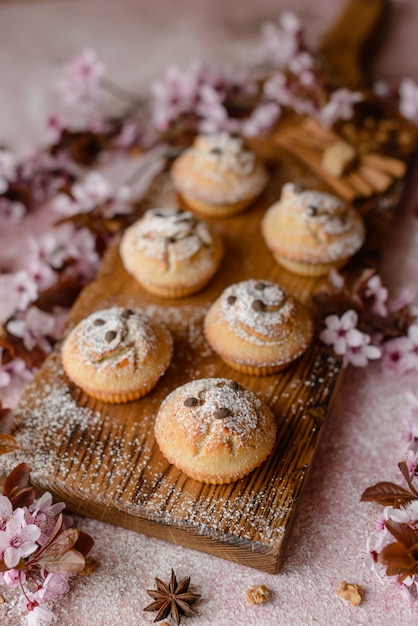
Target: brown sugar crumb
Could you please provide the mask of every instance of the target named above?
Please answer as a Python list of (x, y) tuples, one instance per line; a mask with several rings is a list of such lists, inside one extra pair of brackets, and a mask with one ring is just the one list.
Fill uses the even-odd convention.
[(86, 556), (85, 559), (85, 565), (84, 569), (79, 572), (78, 573), (79, 576), (88, 576), (95, 572), (98, 566), (97, 562), (94, 558), (90, 556)]
[(271, 594), (269, 589), (264, 585), (257, 585), (248, 589), (246, 596), (248, 602), (253, 605), (258, 604), (264, 603), (269, 600)]
[(1, 594), (0, 596), (0, 605), (5, 603), (5, 600), (3, 596)]
[(354, 583), (348, 583), (344, 580), (342, 580), (336, 592), (337, 595), (347, 601), (353, 606), (357, 606), (361, 603), (363, 594), (363, 590), (361, 586)]

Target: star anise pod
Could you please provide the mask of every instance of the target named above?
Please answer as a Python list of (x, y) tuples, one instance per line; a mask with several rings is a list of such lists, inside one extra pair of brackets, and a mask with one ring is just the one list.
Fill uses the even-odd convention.
[(172, 571), (170, 581), (168, 585), (158, 578), (155, 579), (157, 590), (147, 590), (147, 593), (155, 600), (143, 610), (153, 612), (158, 610), (154, 623), (170, 616), (178, 626), (181, 622), (181, 615), (190, 616), (197, 615), (197, 611), (190, 606), (195, 603), (201, 596), (192, 592), (188, 591), (190, 583), (190, 576), (184, 579), (178, 583), (173, 569)]

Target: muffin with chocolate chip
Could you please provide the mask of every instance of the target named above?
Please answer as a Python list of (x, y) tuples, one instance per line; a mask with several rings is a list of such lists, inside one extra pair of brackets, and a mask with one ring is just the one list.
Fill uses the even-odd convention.
[(172, 181), (176, 190), (190, 209), (200, 214), (210, 217), (227, 217), (241, 212), (257, 198), (266, 186), (268, 178), (264, 165), (252, 150), (247, 146), (242, 138), (224, 133), (212, 135), (202, 135), (197, 137), (193, 145), (182, 153), (174, 162), (171, 172)]
[(202, 289), (217, 271), (223, 255), (223, 246), (220, 237), (205, 223), (190, 212), (175, 208), (164, 208), (148, 210), (142, 218), (127, 229), (122, 237), (119, 250), (124, 267), (147, 291), (162, 297), (178, 298), (187, 296)]
[(238, 480), (252, 471), (262, 463), (272, 451), (276, 435), (276, 423), (270, 408), (251, 391), (232, 380), (220, 378), (206, 378), (190, 382), (176, 389), (168, 395), (159, 408), (155, 424), (155, 437), (163, 455), (174, 465), (195, 480), (206, 483), (217, 484), (229, 483)]
[(252, 279), (228, 286), (209, 309), (204, 321), (204, 333), (209, 344), (229, 366), (243, 373), (253, 375), (270, 375), (284, 368), (300, 356), (309, 346), (313, 333), (313, 322), (309, 311), (300, 303), (277, 284), (269, 281)]
[(104, 402), (113, 403), (122, 403), (137, 399), (148, 393), (156, 384), (167, 368), (172, 358), (172, 339), (168, 329), (150, 319), (140, 312), (120, 307), (113, 307), (92, 313), (80, 322), (69, 332), (62, 346), (62, 363), (68, 377), (88, 394)]
[(366, 233), (362, 217), (354, 207), (327, 193), (303, 189), (292, 183), (288, 183), (283, 186), (280, 200), (268, 209), (261, 223), (262, 234), (267, 245), (277, 262), (293, 273), (306, 276), (318, 276), (325, 275), (333, 268), (342, 267), (363, 245)]

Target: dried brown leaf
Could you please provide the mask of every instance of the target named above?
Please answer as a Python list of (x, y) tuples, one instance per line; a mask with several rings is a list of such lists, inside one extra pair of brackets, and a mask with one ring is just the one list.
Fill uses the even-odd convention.
[(417, 541), (418, 537), (414, 530), (407, 525), (389, 520), (384, 523), (386, 527), (392, 535), (397, 541), (402, 543), (408, 548), (412, 547)]
[(401, 542), (394, 542), (384, 547), (378, 556), (378, 561), (386, 566), (386, 574), (389, 576), (400, 575), (400, 581), (411, 575), (417, 573), (418, 560), (418, 542), (409, 548), (408, 548)]
[(38, 559), (38, 564), (43, 568), (49, 572), (61, 574), (75, 574), (81, 571), (85, 568), (85, 559), (83, 555), (74, 549), (68, 549), (67, 551), (54, 553), (47, 551)]
[(92, 548), (94, 544), (94, 540), (91, 536), (84, 532), (79, 530), (78, 533), (78, 537), (76, 542), (74, 545), (74, 549), (75, 549), (85, 556), (86, 556)]
[(0, 455), (10, 453), (20, 449), (20, 445), (14, 437), (8, 434), (0, 433)]
[(10, 435), (13, 427), (13, 411), (8, 408), (2, 408), (2, 405), (0, 401), (0, 433)]
[(375, 502), (384, 506), (392, 506), (399, 508), (402, 504), (406, 504), (414, 500), (418, 499), (414, 494), (398, 485), (394, 483), (386, 481), (382, 481), (366, 489), (361, 496), (361, 502)]
[(20, 463), (8, 476), (4, 484), (3, 491), (3, 495), (7, 496), (11, 501), (14, 508), (25, 506), (29, 506), (34, 501), (35, 495), (33, 488), (31, 488), (29, 484), (30, 472), (29, 466), (25, 463)]

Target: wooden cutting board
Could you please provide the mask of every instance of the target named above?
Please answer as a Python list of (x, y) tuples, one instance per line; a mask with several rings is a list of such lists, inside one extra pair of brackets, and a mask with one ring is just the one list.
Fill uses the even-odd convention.
[[(165, 375), (149, 395), (135, 402), (114, 406), (101, 403), (89, 397), (67, 379), (61, 367), (59, 348), (49, 357), (24, 395), (16, 412), (16, 435), (22, 447), (22, 457), (31, 465), (32, 483), (66, 502), (70, 510), (272, 573), (278, 572), (301, 491), (307, 478), (339, 376), (340, 364), (316, 337), (321, 325), (310, 296), (327, 280), (296, 277), (275, 263), (260, 234), (259, 223), (267, 207), (278, 198), (283, 183), (292, 179), (309, 188), (328, 189), (322, 181), (292, 155), (269, 145), (270, 167), (270, 184), (260, 200), (242, 215), (210, 222), (224, 239), (226, 251), (220, 270), (207, 287), (200, 293), (182, 300), (165, 300), (148, 294), (124, 271), (118, 252), (118, 240), (113, 244), (104, 258), (98, 278), (84, 290), (71, 311), (70, 326), (95, 310), (115, 304), (132, 308), (139, 307), (168, 326), (174, 336), (174, 360)], [(274, 451), (262, 466), (240, 481), (224, 486), (203, 485), (188, 478), (165, 460), (155, 442), (153, 431), (154, 419), (161, 401), (174, 388), (192, 379), (211, 376), (232, 378), (251, 389), (270, 405), (277, 419), (278, 433)], [(316, 336), (310, 348), (300, 360), (279, 374), (266, 377), (245, 376), (229, 368), (212, 351), (202, 335), (202, 320), (209, 306), (227, 285), (250, 277), (276, 281), (312, 309), (316, 323)], [(361, 203), (369, 225), (367, 253), (374, 254), (382, 233), (399, 200), (403, 181), (394, 184), (380, 199)], [(167, 175), (161, 175), (151, 188), (142, 208), (173, 205), (177, 200)], [(351, 272), (361, 263), (358, 257), (351, 262)]]

